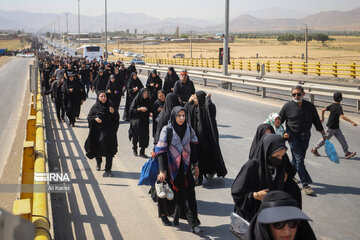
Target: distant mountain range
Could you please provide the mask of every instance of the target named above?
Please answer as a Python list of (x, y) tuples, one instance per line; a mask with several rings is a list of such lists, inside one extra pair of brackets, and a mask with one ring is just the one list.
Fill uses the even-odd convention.
[[(300, 30), (307, 23), (313, 30), (330, 31), (360, 31), (360, 7), (349, 11), (328, 11), (306, 16), (306, 13), (293, 10), (277, 8), (273, 8), (245, 13), (235, 18), (230, 21), (230, 32), (250, 32), (273, 31), (289, 31)], [(187, 32), (191, 30), (199, 32), (222, 32), (224, 28), (224, 24), (218, 21), (216, 22), (204, 19), (188, 18), (171, 18), (161, 19), (149, 16), (143, 13), (131, 14), (117, 12), (119, 13), (108, 13), (108, 30), (111, 31), (129, 29), (132, 33), (136, 28), (140, 34), (144, 31), (147, 33), (174, 33), (178, 25), (181, 32)], [(57, 14), (35, 13), (20, 11), (6, 11), (0, 10), (0, 30), (23, 30), (28, 32), (49, 31), (51, 23), (58, 33), (59, 24), (57, 20), (60, 16), (60, 27), (61, 31), (66, 31), (66, 21), (65, 14)], [(81, 32), (101, 32), (104, 28), (104, 16), (91, 16), (81, 15)], [(77, 15), (73, 14), (69, 14), (69, 32), (77, 32)]]

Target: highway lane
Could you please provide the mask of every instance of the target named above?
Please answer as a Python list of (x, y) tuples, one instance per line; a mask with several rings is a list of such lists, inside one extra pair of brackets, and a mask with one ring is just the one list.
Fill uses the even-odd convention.
[(0, 112), (1, 110), (0, 119), (1, 124), (0, 127), (0, 177), (6, 163), (10, 150), (14, 140), (16, 131), (24, 102), (25, 90), (26, 84), (29, 84), (29, 64), (34, 59), (24, 58), (14, 58), (0, 68), (0, 84), (1, 88), (0, 101)]
[[(106, 179), (102, 177), (102, 172), (95, 172), (95, 161), (88, 161), (84, 155), (82, 147), (88, 133), (86, 118), (87, 114), (95, 99), (95, 95), (91, 93), (89, 98), (82, 107), (81, 119), (75, 128), (71, 129), (64, 124), (52, 123), (55, 130), (60, 132), (59, 140), (50, 141), (49, 146), (59, 145), (56, 149), (64, 149), (64, 153), (54, 154), (49, 154), (49, 159), (61, 158), (57, 166), (52, 166), (55, 170), (68, 164), (68, 169), (76, 175), (74, 197), (68, 196), (69, 206), (61, 207), (64, 202), (55, 200), (53, 204), (54, 223), (58, 234), (69, 234), (78, 238), (96, 236), (101, 233), (88, 231), (87, 225), (82, 226), (82, 221), (89, 221), (92, 227), (97, 226), (97, 221), (102, 225), (107, 224), (110, 230), (110, 237), (118, 236), (116, 229), (120, 231), (123, 238), (164, 239), (171, 237), (173, 239), (199, 239), (194, 235), (190, 233), (185, 221), (181, 222), (180, 229), (163, 227), (157, 216), (157, 208), (148, 195), (148, 187), (140, 187), (136, 186), (142, 166), (146, 160), (132, 156), (130, 143), (127, 137), (129, 124), (121, 121), (118, 133), (119, 151), (113, 163), (114, 178)], [(204, 239), (234, 239), (228, 230), (229, 224), (229, 216), (233, 209), (233, 202), (230, 192), (231, 185), (242, 165), (246, 162), (251, 142), (257, 126), (264, 121), (270, 112), (278, 112), (284, 102), (274, 100), (270, 101), (265, 101), (242, 94), (207, 88), (212, 94), (213, 100), (217, 107), (217, 117), (220, 136), (220, 142), (225, 161), (229, 172), (225, 178), (216, 178), (211, 181), (205, 181), (203, 186), (196, 188), (198, 204), (199, 217), (205, 230)], [(314, 181), (314, 190), (318, 193), (318, 197), (310, 197), (303, 195), (304, 211), (314, 220), (312, 224), (318, 239), (357, 239), (360, 234), (359, 224), (360, 206), (360, 177), (358, 173), (360, 168), (360, 157), (349, 160), (341, 159), (341, 163), (337, 165), (331, 162), (325, 157), (316, 158), (308, 153), (306, 160), (307, 167)], [(359, 128), (355, 128), (343, 122), (341, 126), (351, 148), (356, 151), (360, 151)], [(61, 225), (65, 218), (74, 224), (72, 232)], [(321, 135), (313, 130), (310, 146), (316, 143)], [(337, 141), (332, 140), (341, 157), (341, 148)], [(93, 188), (96, 196), (86, 193), (88, 188)], [(121, 116), (125, 101), (123, 97), (120, 109)], [(140, 75), (141, 80), (145, 81), (147, 77)], [(72, 156), (71, 151), (80, 156)], [(324, 156), (324, 149), (319, 151)], [(104, 218), (96, 219), (102, 214)]]

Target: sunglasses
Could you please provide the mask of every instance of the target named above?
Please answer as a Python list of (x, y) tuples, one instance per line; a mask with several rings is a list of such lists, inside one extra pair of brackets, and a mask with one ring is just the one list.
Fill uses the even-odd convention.
[(302, 93), (293, 93), (292, 95), (293, 97), (298, 96), (298, 97), (302, 96)]
[(275, 229), (280, 230), (284, 228), (287, 223), (289, 227), (293, 229), (297, 227), (299, 222), (298, 220), (287, 220), (289, 221), (284, 221), (280, 222), (272, 223), (272, 225)]

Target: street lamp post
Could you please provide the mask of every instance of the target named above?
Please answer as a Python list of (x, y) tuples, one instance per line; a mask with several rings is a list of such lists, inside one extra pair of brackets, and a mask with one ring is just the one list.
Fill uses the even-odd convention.
[(78, 0), (78, 47), (80, 47), (80, 0)]
[(66, 46), (67, 50), (66, 49), (67, 53), (68, 55), (68, 44), (69, 40), (68, 31), (68, 13), (66, 13), (66, 29), (67, 33), (66, 37), (67, 47)]
[(107, 62), (108, 55), (107, 40), (107, 0), (105, 0), (105, 61)]
[(228, 75), (228, 46), (229, 28), (229, 0), (225, 0), (225, 31), (224, 40), (223, 57), (223, 75)]

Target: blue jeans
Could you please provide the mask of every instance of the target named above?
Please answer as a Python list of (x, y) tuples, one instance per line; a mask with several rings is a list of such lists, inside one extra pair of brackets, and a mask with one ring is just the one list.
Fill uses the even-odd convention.
[(291, 131), (287, 131), (290, 135), (289, 144), (291, 148), (292, 157), (292, 161), (291, 162), (293, 166), (296, 170), (300, 178), (302, 184), (305, 185), (313, 183), (312, 179), (307, 171), (305, 166), (304, 161), (309, 144), (309, 142), (311, 135), (310, 130), (309, 132), (304, 134), (296, 133), (295, 133)]

